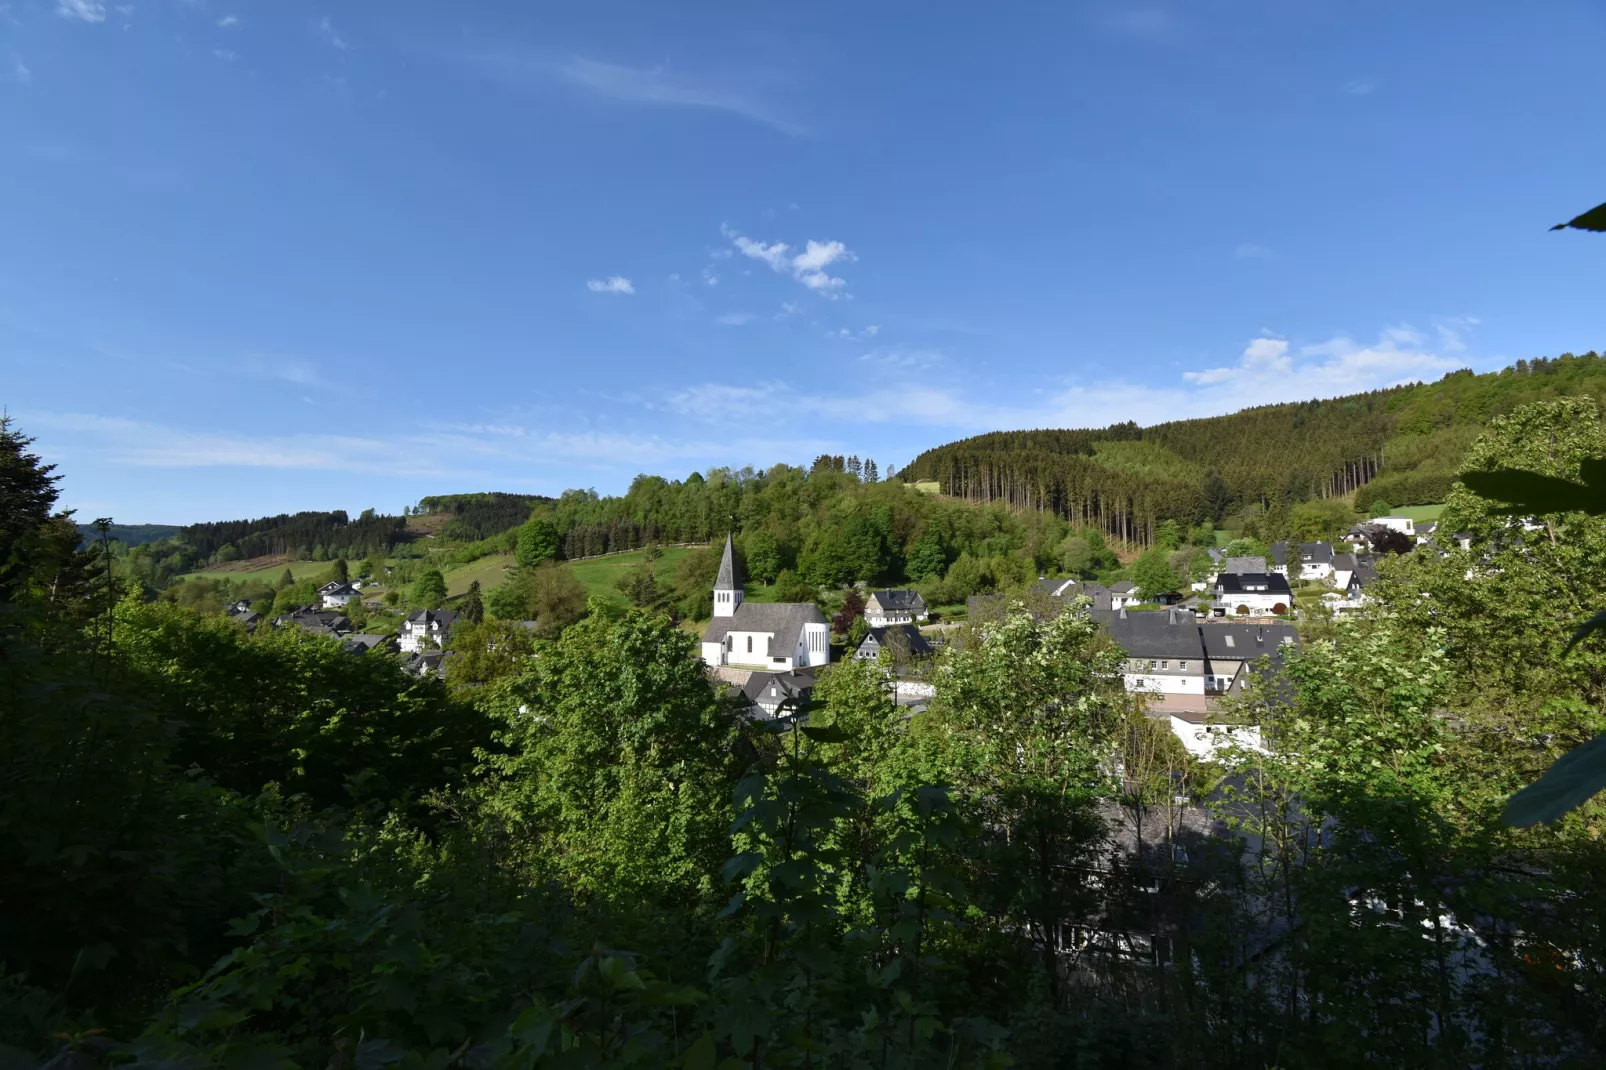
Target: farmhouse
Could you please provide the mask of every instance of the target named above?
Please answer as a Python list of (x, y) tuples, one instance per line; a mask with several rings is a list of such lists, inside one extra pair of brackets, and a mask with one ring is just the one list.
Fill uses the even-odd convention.
[(710, 666), (742, 666), (786, 671), (827, 664), (830, 658), (829, 621), (814, 603), (746, 603), (735, 560), (732, 539), (728, 534), (713, 591), (714, 596), (713, 617), (706, 630), (701, 645), (703, 661)]
[(341, 581), (332, 581), (319, 588), (317, 592), (322, 608), (329, 610), (341, 609), (349, 602), (359, 597), (358, 588), (353, 584)]
[(883, 649), (893, 649), (914, 657), (922, 657), (931, 654), (934, 649), (924, 635), (913, 625), (906, 624), (890, 627), (871, 627), (853, 655), (856, 660), (875, 660)]

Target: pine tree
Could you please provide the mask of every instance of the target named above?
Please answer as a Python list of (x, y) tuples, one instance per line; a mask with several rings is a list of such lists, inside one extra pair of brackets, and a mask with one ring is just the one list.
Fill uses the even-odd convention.
[(879, 481), (879, 475), (876, 462), (872, 459), (867, 459), (864, 461), (863, 474), (863, 478), (866, 483), (875, 483)]
[(481, 594), (481, 586), (478, 580), (473, 580), (459, 610), (463, 618), (475, 624), (483, 623), (485, 610)]

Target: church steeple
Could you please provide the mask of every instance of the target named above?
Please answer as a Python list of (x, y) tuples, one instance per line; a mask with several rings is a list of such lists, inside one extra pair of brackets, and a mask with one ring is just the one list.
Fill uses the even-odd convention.
[(732, 536), (728, 533), (720, 565), (713, 589), (714, 599), (713, 613), (715, 617), (728, 617), (734, 615), (736, 607), (743, 602), (744, 592), (735, 558)]

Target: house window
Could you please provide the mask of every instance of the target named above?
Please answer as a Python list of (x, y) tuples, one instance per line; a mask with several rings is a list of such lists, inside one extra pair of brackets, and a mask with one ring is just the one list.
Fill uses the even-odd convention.
[(1165, 660), (1161, 660), (1158, 667), (1162, 670), (1167, 670), (1169, 667), (1169, 662)]
[(746, 640), (746, 653), (752, 653), (753, 649), (753, 639), (751, 635), (749, 635)]
[(1188, 667), (1188, 661), (1179, 661), (1179, 670), (1183, 671), (1187, 671)]

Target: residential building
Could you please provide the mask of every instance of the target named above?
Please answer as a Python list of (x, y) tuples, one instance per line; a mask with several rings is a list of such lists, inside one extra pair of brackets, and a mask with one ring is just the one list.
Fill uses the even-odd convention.
[(348, 619), (338, 611), (321, 610), (311, 606), (307, 606), (276, 618), (272, 622), (274, 627), (296, 627), (311, 634), (331, 636), (342, 636), (350, 632), (352, 627)]
[(1357, 555), (1353, 553), (1338, 553), (1333, 556), (1332, 565), (1331, 583), (1334, 588), (1341, 591), (1347, 589), (1357, 563)]
[(349, 602), (360, 597), (358, 587), (354, 584), (341, 581), (332, 581), (319, 588), (317, 593), (323, 608), (332, 610), (342, 608)]
[(1333, 545), (1327, 542), (1310, 542), (1298, 544), (1300, 564), (1299, 578), (1303, 580), (1326, 580), (1332, 575)]
[(394, 652), (400, 649), (395, 637), (391, 636), (362, 633), (353, 633), (344, 637), (341, 646), (346, 653), (362, 654), (377, 650), (381, 652)]
[(404, 652), (415, 653), (444, 646), (459, 615), (455, 610), (415, 610), (403, 621), (398, 638), (399, 649)]
[(753, 672), (745, 684), (736, 690), (746, 701), (754, 715), (766, 720), (799, 715), (807, 712), (816, 678), (813, 669), (796, 671), (772, 672)]
[(1233, 556), (1225, 558), (1225, 563), (1219, 572), (1231, 574), (1264, 574), (1271, 571), (1266, 558), (1262, 556)]
[(713, 618), (705, 631), (701, 646), (703, 661), (710, 666), (743, 666), (786, 671), (828, 664), (830, 656), (830, 622), (814, 603), (746, 603), (735, 558), (732, 539), (728, 534), (714, 588)]
[(1166, 610), (1132, 611), (1122, 608), (1106, 612), (1094, 611), (1092, 616), (1110, 635), (1126, 656), (1123, 673), (1127, 690), (1155, 694), (1188, 694), (1201, 696), (1205, 694), (1205, 657), (1197, 617), (1189, 610), (1174, 607)]
[(928, 615), (926, 604), (920, 594), (913, 590), (884, 590), (871, 592), (867, 598), (864, 614), (867, 623), (874, 627), (882, 627), (914, 623), (926, 620)]
[(1072, 579), (1050, 579), (1042, 578), (1033, 584), (1032, 590), (1056, 599), (1069, 600), (1081, 597), (1090, 598), (1094, 610), (1109, 610), (1114, 608), (1112, 588), (1095, 582)]
[(1293, 605), (1292, 593), (1287, 578), (1276, 573), (1258, 574), (1223, 574), (1218, 576), (1215, 591), (1216, 596), (1212, 611), (1215, 616), (1281, 615), (1291, 612)]
[(929, 656), (935, 650), (918, 628), (909, 623), (890, 627), (871, 627), (853, 655), (856, 660), (876, 660), (882, 650), (891, 647), (899, 647), (910, 656), (917, 657)]
[(1297, 632), (1293, 624), (1279, 623), (1254, 624), (1212, 621), (1201, 626), (1201, 636), (1207, 661), (1205, 685), (1207, 695), (1223, 695), (1241, 692), (1247, 681), (1247, 676), (1259, 658), (1281, 653), (1283, 647), (1298, 646)]
[(1121, 609), (1139, 602), (1138, 592), (1133, 582), (1128, 580), (1123, 580), (1111, 585), (1109, 589), (1112, 609)]
[(1410, 518), (1399, 516), (1384, 516), (1371, 518), (1366, 524), (1388, 528), (1414, 538), (1416, 533), (1415, 521)]

